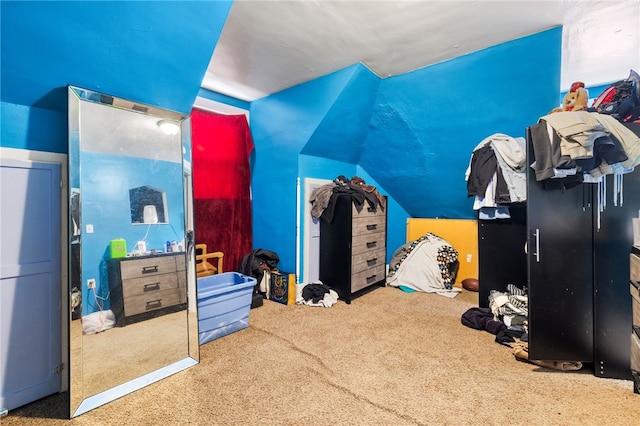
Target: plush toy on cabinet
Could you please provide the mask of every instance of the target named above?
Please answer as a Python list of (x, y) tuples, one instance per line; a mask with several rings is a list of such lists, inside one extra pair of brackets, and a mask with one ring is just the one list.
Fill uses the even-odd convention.
[(551, 113), (567, 111), (575, 111), (586, 110), (589, 98), (587, 89), (585, 89), (585, 84), (582, 82), (574, 82), (571, 86), (569, 92), (565, 96), (561, 107), (556, 108), (551, 111)]

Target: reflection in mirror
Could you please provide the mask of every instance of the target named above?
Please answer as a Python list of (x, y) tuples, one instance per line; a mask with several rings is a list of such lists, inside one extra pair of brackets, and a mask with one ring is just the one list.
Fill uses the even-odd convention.
[(146, 224), (153, 223), (167, 223), (166, 212), (166, 196), (165, 192), (159, 189), (147, 185), (140, 187), (129, 189), (130, 206), (131, 210), (131, 223), (142, 223)]
[[(197, 363), (198, 359), (197, 312), (192, 247), (187, 237), (192, 234), (190, 211), (190, 168), (184, 154), (190, 152), (190, 121), (188, 116), (71, 86), (69, 90), (70, 276), (70, 416), (74, 417), (116, 398)], [(172, 131), (162, 130), (167, 122), (174, 126)]]

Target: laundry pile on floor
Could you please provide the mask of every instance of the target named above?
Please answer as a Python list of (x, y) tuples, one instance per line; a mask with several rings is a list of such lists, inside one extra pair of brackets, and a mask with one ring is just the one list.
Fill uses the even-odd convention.
[(512, 349), (512, 353), (517, 359), (527, 361), (544, 367), (566, 371), (582, 369), (582, 362), (530, 360), (528, 353), (528, 297), (526, 291), (512, 284), (508, 284), (506, 293), (491, 289), (488, 299), (490, 307), (472, 307), (463, 314), (461, 320), (462, 324), (473, 329), (484, 330), (496, 336), (495, 341)]
[(298, 285), (299, 291), (296, 297), (296, 304), (303, 304), (310, 306), (330, 307), (337, 303), (339, 297), (336, 291), (330, 287), (319, 281), (299, 286)]

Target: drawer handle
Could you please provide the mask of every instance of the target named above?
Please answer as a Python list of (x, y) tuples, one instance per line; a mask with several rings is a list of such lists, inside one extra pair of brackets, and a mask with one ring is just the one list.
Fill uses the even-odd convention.
[(146, 307), (147, 311), (148, 310), (156, 309), (162, 307), (162, 299), (158, 299), (156, 300), (155, 300), (147, 302)]
[(371, 242), (367, 242), (366, 244), (367, 248), (371, 248), (376, 246), (377, 245), (377, 241), (373, 241)]
[(377, 228), (377, 224), (370, 224), (366, 226), (367, 230), (375, 230)]
[(144, 285), (143, 292), (145, 292), (156, 291), (160, 289), (160, 283), (158, 282), (155, 283), (147, 284)]
[(375, 279), (375, 278), (377, 275), (378, 274), (374, 274), (368, 277), (366, 277), (366, 280), (369, 281)]
[(374, 207), (368, 207), (367, 210), (369, 212), (375, 212), (376, 210), (376, 208)]
[(367, 264), (369, 265), (377, 263), (377, 257), (375, 258), (369, 259), (367, 260)]
[(154, 266), (143, 267), (142, 272), (140, 273), (144, 274), (153, 273), (157, 273), (158, 271), (158, 266), (156, 265)]

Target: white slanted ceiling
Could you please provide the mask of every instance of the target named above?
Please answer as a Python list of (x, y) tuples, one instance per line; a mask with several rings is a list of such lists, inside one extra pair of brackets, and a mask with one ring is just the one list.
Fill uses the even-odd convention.
[(589, 86), (604, 84), (627, 76), (630, 68), (640, 69), (640, 0), (599, 1), (583, 0), (541, 0), (467, 1), (347, 0), (283, 1), (235, 0), (210, 62), (202, 87), (246, 101), (250, 101), (325, 75), (356, 63), (362, 63), (382, 78), (401, 74), (511, 40), (563, 25), (563, 50), (561, 87), (564, 91), (576, 80), (583, 81)]

